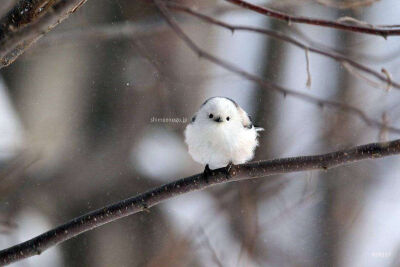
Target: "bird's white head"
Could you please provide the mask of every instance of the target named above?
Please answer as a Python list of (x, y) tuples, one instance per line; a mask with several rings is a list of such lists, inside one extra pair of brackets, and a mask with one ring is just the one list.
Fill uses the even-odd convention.
[(238, 110), (238, 105), (234, 101), (224, 97), (214, 97), (207, 100), (201, 107), (193, 119), (198, 123), (205, 125), (216, 125), (214, 126), (222, 125), (240, 123), (240, 118)]

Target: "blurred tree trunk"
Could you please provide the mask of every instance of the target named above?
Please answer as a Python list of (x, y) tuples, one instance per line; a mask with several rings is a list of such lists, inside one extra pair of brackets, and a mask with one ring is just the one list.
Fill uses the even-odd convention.
[[(250, 181), (244, 181), (238, 184), (227, 184), (225, 187), (215, 191), (216, 200), (225, 202), (218, 204), (228, 211), (232, 236), (236, 238), (241, 247), (240, 255), (238, 255), (238, 262), (239, 266), (245, 266), (249, 264), (248, 260), (260, 263), (270, 260), (274, 258), (268, 251), (267, 246), (268, 241), (263, 240), (259, 238), (261, 234), (259, 227), (258, 208), (258, 204), (275, 195), (276, 191), (268, 191), (266, 194), (262, 185), (267, 184), (270, 180), (280, 179), (278, 177), (267, 180), (262, 179)], [(256, 88), (256, 94), (250, 97), (255, 104), (256, 108), (256, 115), (253, 119), (257, 126), (263, 127), (267, 130), (261, 133), (259, 141), (261, 145), (257, 150), (257, 159), (266, 159), (276, 156), (274, 149), (276, 142), (274, 132), (270, 130), (278, 123), (276, 115), (280, 112), (276, 102), (282, 97), (275, 92), (261, 88)], [(266, 51), (259, 56), (260, 61), (256, 63), (260, 65), (260, 71), (259, 75), (270, 81), (279, 83), (282, 73), (283, 63), (286, 47), (282, 42), (269, 38), (265, 38), (262, 51)], [(268, 28), (279, 30), (285, 25), (276, 20), (268, 20)], [(221, 198), (221, 194), (227, 194), (238, 191), (238, 194), (234, 194), (225, 204), (226, 198)], [(277, 258), (283, 255), (276, 255)]]
[[(365, 170), (371, 165), (364, 164), (362, 174), (355, 174), (360, 171), (360, 166), (355, 165), (348, 168), (342, 168), (320, 173), (319, 182), (319, 190), (321, 190), (323, 195), (323, 200), (320, 205), (317, 223), (319, 228), (318, 241), (316, 245), (317, 259), (316, 265), (335, 266), (341, 266), (343, 261), (342, 254), (344, 247), (344, 241), (347, 235), (352, 229), (353, 223), (359, 214), (364, 196), (364, 191), (370, 180), (368, 176), (372, 171)], [(365, 133), (365, 125), (360, 125), (358, 120), (345, 112), (324, 116), (324, 125), (329, 120), (331, 126), (327, 128), (323, 137), (322, 148), (323, 151), (329, 151), (350, 146), (356, 144)], [(337, 77), (338, 81), (336, 99), (337, 101), (357, 106), (360, 102), (356, 93), (357, 82), (351, 74), (342, 68)], [(338, 47), (345, 49), (353, 44), (357, 39), (357, 34), (340, 31), (338, 33)], [(339, 13), (337, 17), (346, 16), (355, 17), (355, 12), (346, 12), (346, 14)], [(347, 51), (347, 56), (351, 56), (351, 51)]]
[[(41, 211), (55, 226), (84, 212), (136, 194), (160, 183), (152, 180), (132, 167), (131, 156), (133, 144), (140, 141), (148, 127), (152, 116), (167, 118), (180, 118), (193, 112), (193, 106), (200, 105), (203, 91), (187, 87), (198, 74), (204, 75), (206, 62), (200, 60), (171, 31), (143, 40), (106, 41), (89, 47), (77, 43), (71, 47), (36, 49), (39, 55), (34, 62), (28, 62), (25, 56), (5, 71), (7, 81), (17, 90), (12, 93), (28, 133), (29, 151), (41, 155), (40, 162), (34, 166), (33, 177), (27, 178), (26, 187), (11, 194), (14, 210), (8, 214), (15, 214), (28, 207)], [(154, 259), (172, 266), (186, 266), (189, 261), (194, 267), (197, 263), (190, 246), (179, 247), (181, 257), (172, 259), (168, 250), (177, 250), (167, 240), (180, 240), (179, 244), (185, 244), (185, 238), (168, 221), (164, 214), (157, 208), (148, 213), (132, 216), (118, 223), (109, 225), (98, 231), (94, 231), (73, 239), (61, 246), (66, 266), (126, 266), (151, 264)], [(99, 21), (132, 20), (136, 21), (154, 19), (157, 13), (151, 5), (129, 1), (114, 2), (104, 1), (89, 2), (77, 18), (68, 21), (64, 27), (89, 27)], [(166, 126), (167, 130), (181, 134), (184, 124)], [(210, 29), (202, 27), (203, 31), (197, 33), (205, 43)], [(94, 22), (85, 20), (94, 17)]]
[[(53, 48), (46, 54), (37, 47), (40, 56), (33, 62), (27, 62), (21, 59), (6, 71), (8, 82), (20, 91), (12, 92), (29, 135), (27, 145), (35, 144), (29, 150), (41, 155), (40, 161), (35, 165), (33, 176), (28, 179), (27, 186), (15, 193), (12, 197), (16, 208), (25, 209), (29, 207), (40, 210), (55, 225), (80, 214), (84, 211), (99, 207), (143, 191), (156, 184), (145, 176), (132, 169), (130, 161), (131, 148), (149, 122), (149, 115), (158, 107), (153, 94), (155, 89), (135, 82), (128, 84), (125, 69), (134, 73), (143, 73), (141, 65), (133, 63), (133, 68), (129, 69), (126, 64), (142, 57), (131, 45), (129, 40), (121, 42), (106, 42), (91, 48), (77, 44), (71, 47)], [(104, 230), (92, 232), (78, 237), (62, 246), (65, 266), (108, 266), (112, 265), (125, 266), (147, 262), (164, 248), (165, 239), (172, 238), (176, 233), (171, 229), (164, 215), (156, 208), (149, 214), (142, 214), (128, 218), (127, 223), (122, 222), (108, 226)], [(85, 22), (86, 17), (109, 21), (117, 19), (122, 20), (120, 11), (114, 3), (106, 1), (88, 2), (84, 12), (97, 15), (77, 17), (73, 20), (69, 20), (65, 27), (80, 27), (81, 23), (90, 27), (91, 22)], [(154, 15), (154, 11), (143, 12), (143, 6), (135, 2), (131, 2), (124, 7), (130, 11), (127, 15), (139, 20), (149, 15)], [(168, 54), (166, 50), (157, 52)], [(169, 229), (169, 236), (164, 234)], [(171, 47), (161, 49), (171, 50)]]

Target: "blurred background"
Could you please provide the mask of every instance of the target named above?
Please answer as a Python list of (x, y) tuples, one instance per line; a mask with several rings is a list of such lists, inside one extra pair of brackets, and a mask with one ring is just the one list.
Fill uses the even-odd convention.
[[(39, 41), (12, 65), (0, 71), (0, 249), (22, 242), (86, 212), (126, 198), (167, 182), (200, 172), (204, 167), (194, 162), (188, 154), (183, 135), (186, 124), (204, 100), (212, 96), (226, 96), (235, 100), (253, 117), (255, 124), (266, 129), (261, 135), (256, 160), (330, 152), (359, 144), (398, 138), (397, 134), (367, 124), (349, 112), (320, 106), (262, 88), (196, 55), (172, 32), (151, 2), (124, 0), (89, 0), (81, 9)], [(398, 156), (377, 160), (367, 161), (323, 172), (306, 172), (222, 185), (175, 198), (150, 210), (103, 226), (52, 248), (40, 255), (17, 263), (12, 266), (318, 266), (400, 266), (400, 166)], [(352, 105), (361, 109), (372, 118), (400, 127), (400, 93), (396, 88), (388, 91), (349, 72), (338, 62), (310, 53), (311, 86), (307, 86), (306, 56), (303, 50), (284, 42), (253, 33), (235, 32), (207, 24), (187, 15), (172, 12), (185, 32), (204, 50), (267, 80), (303, 93)], [(400, 81), (400, 41), (398, 37), (384, 38), (305, 25), (289, 25), (221, 1), (181, 1), (201, 12), (230, 23), (248, 25), (277, 30), (314, 45), (336, 50), (379, 71), (383, 67), (390, 72), (394, 80)], [(325, 0), (266, 0), (256, 2), (288, 13), (332, 20), (348, 16), (374, 24), (399, 24), (400, 2), (396, 0), (365, 1)], [(2, 17), (16, 1), (3, 0), (0, 12)]]

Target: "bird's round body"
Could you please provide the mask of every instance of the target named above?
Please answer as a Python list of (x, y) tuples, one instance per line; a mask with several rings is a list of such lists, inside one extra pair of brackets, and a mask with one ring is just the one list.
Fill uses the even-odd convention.
[(253, 126), (249, 117), (245, 111), (237, 104), (233, 100), (222, 97), (214, 97), (207, 100), (201, 107), (185, 130), (185, 140), (188, 146), (189, 153), (195, 161), (208, 166), (212, 169), (224, 167), (231, 163), (236, 164), (245, 163), (253, 158), (255, 149), (258, 144), (257, 138), (258, 136), (257, 131), (263, 130)]

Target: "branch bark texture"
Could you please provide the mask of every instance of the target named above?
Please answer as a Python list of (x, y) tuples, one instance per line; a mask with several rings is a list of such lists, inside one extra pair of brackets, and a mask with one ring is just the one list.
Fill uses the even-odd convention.
[(228, 176), (224, 168), (215, 170), (209, 175), (198, 174), (175, 181), (130, 198), (85, 214), (27, 241), (9, 248), (0, 251), (0, 264), (5, 265), (39, 254), (51, 247), (70, 239), (80, 234), (121, 218), (146, 210), (164, 201), (186, 193), (204, 189), (211, 186), (228, 182), (259, 178), (277, 174), (316, 170), (324, 170), (368, 159), (375, 159), (393, 155), (400, 154), (400, 139), (388, 142), (372, 143), (330, 153), (320, 155), (285, 158), (255, 162), (233, 166), (229, 171)]
[(386, 84), (388, 88), (392, 87), (400, 90), (400, 83), (395, 81), (391, 80), (389, 75), (382, 74), (374, 70), (369, 67), (364, 65), (338, 53), (327, 51), (317, 48), (309, 46), (289, 36), (277, 31), (255, 27), (249, 26), (237, 25), (226, 23), (212, 17), (205, 15), (194, 10), (188, 7), (173, 3), (167, 3), (166, 6), (177, 11), (184, 12), (200, 19), (203, 21), (225, 28), (229, 30), (233, 33), (235, 31), (245, 31), (263, 34), (276, 39), (289, 43), (305, 50), (311, 52), (330, 58), (340, 63), (346, 63), (360, 71), (369, 75), (373, 76)]
[(10, 65), (13, 62), (28, 48), (41, 37), (73, 13), (87, 1), (85, 0), (20, 0), (6, 16), (0, 19), (0, 68)]
[(389, 26), (391, 25), (385, 25), (377, 27), (373, 25), (353, 25), (342, 22), (311, 18), (307, 17), (291, 15), (268, 8), (257, 5), (252, 4), (248, 2), (241, 0), (226, 0), (226, 1), (239, 6), (253, 11), (266, 16), (291, 23), (296, 23), (312, 25), (354, 32), (366, 34), (382, 36), (383, 38), (387, 38), (389, 36), (396, 36), (400, 35), (400, 29), (394, 29)]

